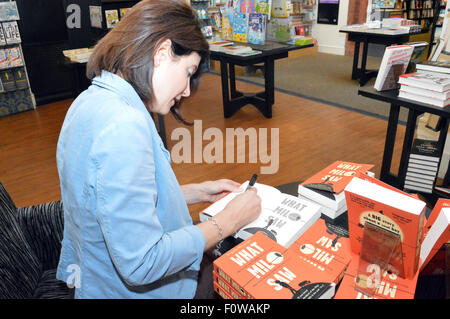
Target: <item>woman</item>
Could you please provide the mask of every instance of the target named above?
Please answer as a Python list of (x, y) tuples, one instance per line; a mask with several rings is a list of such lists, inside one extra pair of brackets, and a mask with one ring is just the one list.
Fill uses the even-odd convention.
[(188, 97), (197, 84), (202, 66), (208, 53), (208, 45), (201, 32), (195, 13), (183, 0), (144, 0), (137, 4), (96, 46), (87, 66), (87, 76), (92, 79), (92, 85), (78, 97), (70, 107), (62, 127), (57, 148), (57, 163), (65, 212), (65, 227), (57, 278), (75, 285), (75, 298), (192, 298), (196, 291), (199, 266), (204, 252), (257, 217), (261, 209), (260, 199), (254, 190), (245, 192), (232, 201), (213, 219), (193, 226), (187, 205), (203, 201), (212, 202), (225, 192), (236, 191), (238, 184), (229, 180), (210, 181), (199, 184), (179, 185), (170, 165), (169, 153), (164, 147), (149, 112), (167, 114), (170, 110), (179, 118), (177, 107), (183, 97)]

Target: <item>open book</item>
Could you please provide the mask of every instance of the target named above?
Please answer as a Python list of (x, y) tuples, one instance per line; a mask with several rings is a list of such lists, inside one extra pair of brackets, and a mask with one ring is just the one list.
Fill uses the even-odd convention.
[[(250, 237), (257, 232), (262, 232), (267, 236), (279, 244), (287, 248), (311, 226), (320, 216), (320, 206), (305, 200), (300, 199), (291, 195), (285, 194), (273, 187), (258, 183), (253, 186), (257, 189), (258, 195), (262, 201), (262, 210), (260, 215), (256, 220), (245, 226), (236, 233), (234, 237), (244, 240)], [(230, 193), (220, 199), (208, 207), (199, 214), (200, 221), (204, 221), (222, 211), (229, 202), (245, 190), (249, 182), (247, 180), (241, 187), (242, 191)]]

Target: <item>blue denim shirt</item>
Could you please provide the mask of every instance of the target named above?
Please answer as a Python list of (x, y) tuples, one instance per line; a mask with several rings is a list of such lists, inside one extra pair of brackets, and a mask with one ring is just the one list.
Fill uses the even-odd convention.
[(57, 147), (57, 162), (64, 212), (64, 235), (61, 254), (56, 277), (76, 286), (75, 298), (193, 298), (197, 285), (197, 276), (205, 245), (204, 235), (198, 227), (194, 226), (181, 190), (170, 164), (169, 152), (165, 149), (150, 115), (140, 98), (130, 84), (117, 75), (105, 71), (93, 80), (92, 85), (73, 102), (66, 115), (60, 134)]

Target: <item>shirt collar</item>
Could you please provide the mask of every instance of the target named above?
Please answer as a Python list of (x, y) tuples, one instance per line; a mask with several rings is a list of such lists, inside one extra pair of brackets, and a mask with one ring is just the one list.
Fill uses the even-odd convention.
[(104, 70), (102, 70), (101, 76), (97, 76), (93, 79), (92, 84), (93, 84), (111, 91), (117, 94), (127, 102), (130, 106), (135, 107), (142, 111), (146, 114), (150, 115), (147, 109), (139, 96), (131, 84), (119, 76)]

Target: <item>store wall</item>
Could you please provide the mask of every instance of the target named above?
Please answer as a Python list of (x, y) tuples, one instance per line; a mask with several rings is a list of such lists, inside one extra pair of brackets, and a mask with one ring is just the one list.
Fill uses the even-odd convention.
[(340, 0), (339, 4), (339, 8), (338, 25), (319, 24), (317, 23), (314, 24), (312, 30), (312, 36), (317, 40), (318, 44), (318, 51), (322, 53), (326, 53), (338, 55), (345, 55), (345, 50), (346, 34), (338, 32), (341, 26), (347, 25), (348, 12), (349, 2), (351, 0)]

